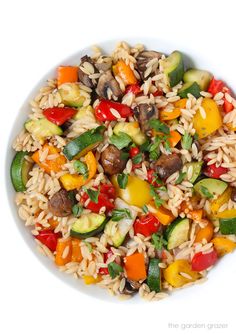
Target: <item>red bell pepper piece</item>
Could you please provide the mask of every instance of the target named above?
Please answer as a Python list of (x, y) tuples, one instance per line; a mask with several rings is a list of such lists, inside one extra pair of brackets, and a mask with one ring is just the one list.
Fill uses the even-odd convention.
[(111, 184), (101, 184), (100, 187), (100, 193), (102, 193), (106, 194), (109, 198), (110, 199), (115, 199), (116, 195), (115, 187)]
[[(107, 275), (109, 274), (108, 267), (103, 267), (99, 269), (99, 274), (103, 275)], [(106, 263), (109, 258), (113, 255), (113, 253), (110, 249), (108, 252), (104, 254), (104, 263)]]
[(38, 232), (40, 233), (36, 236), (34, 237), (37, 239), (43, 244), (49, 248), (52, 252), (56, 251), (57, 241), (61, 236), (61, 234), (60, 233), (56, 233), (51, 230), (45, 229)]
[(95, 116), (97, 120), (101, 122), (110, 121), (116, 121), (117, 117), (112, 114), (111, 109), (111, 108), (116, 110), (120, 115), (121, 118), (126, 118), (133, 115), (133, 113), (132, 109), (128, 106), (120, 103), (102, 99), (99, 104), (95, 107)]
[(215, 264), (218, 258), (216, 250), (214, 250), (212, 251), (204, 254), (201, 252), (195, 254), (191, 262), (193, 272), (194, 271), (202, 271), (206, 269)]
[(54, 108), (50, 108), (44, 109), (43, 113), (46, 118), (51, 122), (59, 126), (63, 124), (74, 116), (77, 111), (76, 109), (65, 107), (52, 107)]
[(161, 185), (157, 183), (156, 178), (157, 180), (157, 176), (154, 170), (152, 169), (148, 169), (147, 174), (147, 179), (150, 184), (156, 187), (160, 187)]
[(153, 93), (151, 94), (155, 97), (159, 96), (163, 96), (163, 91), (161, 90), (157, 90)]
[(134, 225), (134, 230), (135, 234), (141, 234), (147, 237), (158, 231), (160, 227), (160, 223), (158, 219), (153, 215), (151, 213), (147, 213), (149, 214), (144, 215), (139, 218), (136, 219)]
[(226, 174), (228, 172), (228, 168), (222, 167), (221, 166), (217, 167), (216, 164), (210, 164), (212, 165), (207, 165), (204, 170), (205, 171), (203, 171), (205, 175), (211, 178), (214, 178), (219, 179), (221, 175)]
[(140, 86), (138, 85), (140, 84), (133, 84), (129, 85), (126, 87), (125, 94), (130, 93), (132, 93), (136, 95), (140, 93), (142, 92), (140, 91), (142, 91)]
[[(106, 208), (106, 212), (108, 212), (115, 208), (114, 203), (109, 199), (115, 199), (115, 189), (113, 185), (107, 184), (102, 184), (100, 187), (100, 192), (98, 196), (98, 202), (96, 203), (90, 200), (90, 201), (86, 206), (86, 208), (91, 210), (92, 212), (99, 213), (100, 209), (105, 206)], [(81, 197), (81, 203), (84, 204), (89, 197), (87, 193), (84, 193)]]
[[(210, 93), (214, 96), (218, 93), (220, 92), (225, 93), (231, 94), (231, 93), (230, 89), (226, 86), (225, 86), (224, 82), (220, 80), (215, 80), (217, 79), (213, 78), (212, 79), (209, 86), (208, 91)], [(227, 113), (231, 112), (234, 108), (233, 104), (228, 101), (224, 96), (223, 98), (224, 102), (223, 107), (224, 108), (224, 112)]]

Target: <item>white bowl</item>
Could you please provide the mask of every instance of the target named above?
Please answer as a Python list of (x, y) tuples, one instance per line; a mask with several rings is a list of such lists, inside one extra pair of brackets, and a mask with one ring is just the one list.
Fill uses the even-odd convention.
[[(34, 254), (46, 268), (66, 283), (83, 293), (97, 298), (117, 302), (116, 298), (112, 297), (104, 290), (92, 285), (88, 286), (84, 284), (82, 280), (75, 280), (72, 275), (67, 275), (59, 271), (55, 265), (47, 258), (37, 252), (34, 239), (23, 223), (20, 219), (17, 212), (17, 208), (14, 202), (15, 192), (11, 183), (9, 171), (14, 152), (11, 146), (16, 134), (20, 132), (26, 119), (29, 110), (28, 105), (29, 101), (33, 99), (40, 88), (45, 85), (46, 79), (56, 77), (56, 69), (58, 65), (69, 65), (78, 64), (80, 59), (83, 55), (91, 53), (91, 48), (87, 47), (79, 51), (75, 54), (56, 64), (54, 68), (45, 75), (41, 79), (32, 90), (25, 100), (24, 104), (20, 109), (11, 131), (8, 144), (8, 148), (6, 158), (6, 188), (8, 199), (12, 212), (13, 218), (20, 233), (25, 242)], [(125, 39), (131, 45), (138, 43), (143, 43), (147, 49), (161, 51), (168, 54), (175, 50), (180, 50), (184, 53), (185, 59), (185, 64), (208, 70), (217, 76), (217, 78), (223, 78), (235, 92), (236, 86), (236, 79), (232, 74), (231, 67), (224, 63), (219, 66), (220, 58), (216, 53), (216, 49), (211, 49), (210, 53), (206, 48), (202, 48), (201, 51), (196, 47), (184, 44), (184, 40), (177, 39), (177, 42), (158, 39), (138, 38)], [(179, 294), (185, 298), (193, 296), (202, 289), (202, 286), (196, 285), (188, 289), (180, 290), (178, 294), (173, 294), (180, 297)], [(97, 43), (106, 53), (110, 53), (114, 48), (118, 41), (118, 39), (99, 43)], [(212, 271), (211, 279), (213, 284), (213, 277), (219, 274), (222, 278), (222, 262)], [(141, 300), (138, 296), (128, 301), (134, 301)], [(226, 264), (229, 266), (230, 260), (228, 257)], [(212, 289), (217, 289), (215, 281)], [(231, 255), (231, 260), (236, 255)], [(59, 61), (55, 59), (55, 64)]]

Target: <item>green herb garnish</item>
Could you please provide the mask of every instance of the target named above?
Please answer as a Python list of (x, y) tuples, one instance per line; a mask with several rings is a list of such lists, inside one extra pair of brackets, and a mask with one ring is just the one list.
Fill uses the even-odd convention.
[(148, 208), (145, 204), (142, 208), (142, 210), (146, 215), (149, 211)]
[(164, 202), (164, 200), (160, 198), (160, 197), (157, 192), (158, 190), (158, 188), (156, 188), (152, 185), (150, 185), (150, 195), (153, 197), (154, 201), (156, 207), (159, 208)]
[(119, 276), (120, 273), (125, 271), (123, 269), (119, 264), (118, 264), (114, 262), (112, 262), (108, 264), (108, 269), (110, 277), (113, 279), (118, 276)]
[(75, 204), (72, 208), (72, 212), (75, 218), (76, 217), (80, 217), (83, 211), (83, 207), (81, 205)]
[(180, 171), (179, 174), (179, 175), (175, 183), (176, 185), (181, 183), (184, 179), (186, 175), (186, 172), (184, 172)]
[(110, 138), (110, 142), (114, 145), (120, 150), (128, 146), (132, 140), (130, 136), (123, 132), (119, 132), (119, 134), (117, 135), (113, 134)]
[(190, 149), (192, 145), (193, 139), (191, 135), (189, 133), (185, 132), (182, 138), (181, 143), (183, 149), (188, 150)]
[(86, 189), (85, 191), (88, 195), (91, 201), (95, 203), (98, 203), (98, 198), (100, 191), (101, 190)]
[(159, 132), (161, 132), (165, 134), (169, 134), (170, 133), (170, 129), (169, 128), (166, 124), (161, 122), (160, 120), (156, 119), (151, 119), (149, 122), (150, 127)]
[(213, 198), (213, 194), (209, 192), (209, 191), (206, 187), (202, 185), (200, 188), (201, 193), (207, 198)]
[(112, 216), (111, 220), (116, 222), (121, 220), (124, 219), (132, 219), (132, 217), (129, 209), (123, 208), (125, 209), (114, 209), (112, 212)]
[(89, 242), (85, 241), (84, 242), (85, 244), (88, 248), (90, 253), (92, 253), (93, 249), (91, 244)]
[(153, 246), (154, 244), (155, 249), (160, 250), (167, 245), (167, 242), (160, 233), (154, 233), (156, 234), (152, 234), (152, 239), (151, 239)]
[(133, 165), (134, 164), (138, 164), (142, 162), (143, 158), (141, 151), (140, 153), (139, 153), (132, 158)]
[(82, 174), (85, 179), (89, 178), (88, 177), (88, 169), (87, 165), (82, 162), (78, 160), (76, 160), (73, 165), (75, 170), (80, 174)]
[(125, 189), (127, 185), (128, 181), (128, 175), (124, 173), (120, 174), (118, 174), (117, 179), (117, 183), (118, 181), (119, 186), (121, 189)]

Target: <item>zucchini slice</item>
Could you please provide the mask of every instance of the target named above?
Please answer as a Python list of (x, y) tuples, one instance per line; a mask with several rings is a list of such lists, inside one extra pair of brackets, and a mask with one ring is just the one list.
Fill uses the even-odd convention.
[(40, 118), (42, 119), (34, 120), (29, 120), (26, 122), (25, 123), (25, 128), (28, 132), (33, 134), (36, 138), (40, 140), (44, 140), (47, 136), (48, 137), (55, 135), (61, 135), (63, 134), (63, 130), (60, 127), (49, 121), (45, 118)]
[(161, 64), (163, 67), (164, 72), (167, 76), (169, 81), (170, 86), (173, 87), (179, 83), (183, 78), (184, 72), (184, 66), (183, 57), (180, 51), (174, 51), (165, 59), (161, 62)]
[(167, 241), (167, 246), (168, 250), (170, 250), (177, 247), (183, 243), (188, 240), (189, 231), (190, 225), (189, 219), (185, 218), (184, 219), (180, 218), (178, 219), (177, 219), (168, 226), (165, 232), (165, 237)]
[(201, 162), (195, 162), (187, 163), (185, 166), (187, 167), (187, 171), (191, 166), (192, 168), (192, 175), (190, 179), (189, 178), (189, 182), (193, 184), (197, 179), (200, 176), (202, 168), (203, 162), (199, 161)]
[(195, 98), (199, 98), (201, 96), (200, 94), (200, 90), (201, 92), (199, 85), (198, 86), (197, 82), (186, 82), (178, 92), (178, 95), (182, 98), (187, 98), (189, 93), (193, 95)]
[(220, 219), (219, 223), (220, 225), (220, 232), (224, 235), (236, 234), (236, 218), (234, 217), (235, 218)]
[(66, 156), (68, 160), (77, 159), (78, 159), (83, 156), (89, 151), (93, 150), (97, 145), (103, 141), (103, 132), (106, 128), (104, 126), (100, 126), (96, 128), (85, 132), (67, 144), (64, 148), (63, 152), (65, 156)]
[(74, 83), (65, 83), (60, 86), (58, 90), (60, 95), (62, 99), (62, 103), (67, 106), (74, 107), (82, 107), (84, 102), (86, 98), (81, 93), (81, 89), (80, 89), (78, 84)]
[(194, 82), (196, 82), (199, 86), (201, 91), (207, 91), (208, 88), (211, 80), (212, 78), (212, 76), (208, 71), (196, 69), (190, 69), (184, 73), (183, 79), (185, 83)]
[(81, 216), (80, 218), (75, 221), (71, 228), (70, 233), (71, 236), (79, 239), (81, 238), (83, 239), (97, 235), (103, 231), (105, 227), (106, 221), (106, 217), (107, 216), (94, 213), (89, 213)]
[(204, 178), (197, 182), (194, 186), (194, 190), (203, 197), (207, 197), (211, 198), (215, 195), (220, 196), (226, 189), (228, 185), (227, 183), (221, 180), (216, 179), (212, 178)]
[(34, 164), (30, 162), (25, 159), (25, 158), (28, 154), (27, 152), (19, 151), (21, 152), (17, 152), (12, 162), (10, 171), (12, 183), (16, 192), (22, 192), (26, 190), (26, 184), (29, 178), (29, 172), (31, 169), (33, 165)]
[(148, 271), (147, 284), (150, 289), (150, 291), (160, 292), (161, 290), (161, 271), (159, 266), (160, 260), (156, 258), (151, 258), (149, 264)]

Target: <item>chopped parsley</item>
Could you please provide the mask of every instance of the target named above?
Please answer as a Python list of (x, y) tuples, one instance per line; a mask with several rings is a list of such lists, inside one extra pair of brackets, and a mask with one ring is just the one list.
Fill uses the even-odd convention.
[(123, 209), (114, 209), (112, 212), (112, 216), (111, 220), (116, 222), (121, 220), (124, 219), (132, 219), (132, 217), (129, 209), (125, 208)]
[(158, 188), (156, 188), (152, 185), (150, 185), (150, 195), (153, 197), (154, 201), (156, 207), (158, 208), (163, 204), (164, 200), (160, 198), (160, 197), (157, 192), (158, 190)]
[(150, 127), (155, 130), (159, 132), (161, 132), (165, 134), (169, 134), (170, 133), (170, 129), (169, 128), (166, 124), (161, 122), (160, 120), (156, 119), (151, 119), (149, 122)]
[(184, 179), (186, 175), (186, 172), (184, 172), (180, 171), (179, 174), (178, 178), (177, 178), (175, 183), (176, 185), (181, 183)]
[(95, 203), (98, 203), (98, 198), (100, 191), (101, 190), (86, 189), (85, 191), (88, 195), (91, 201)]
[(191, 135), (189, 133), (185, 132), (182, 138), (181, 143), (183, 149), (188, 150), (190, 149), (192, 145), (193, 139)]
[(81, 205), (75, 204), (72, 208), (72, 212), (75, 218), (76, 217), (80, 217), (83, 211), (83, 207)]
[(140, 153), (139, 153), (132, 158), (133, 165), (134, 164), (138, 164), (142, 162), (143, 158), (141, 151)]
[(118, 174), (117, 179), (117, 183), (118, 181), (119, 186), (121, 189), (125, 189), (127, 185), (128, 181), (128, 175), (124, 173), (120, 174)]
[(155, 249), (160, 250), (167, 245), (167, 241), (163, 238), (162, 234), (158, 233), (154, 233), (156, 234), (152, 234), (152, 237), (151, 241), (155, 248)]
[(147, 206), (145, 204), (142, 208), (142, 210), (146, 215), (148, 212), (149, 211)]
[(120, 265), (115, 262), (112, 262), (108, 264), (108, 269), (110, 277), (113, 279), (118, 276), (119, 276), (120, 273), (125, 271), (123, 269)]
[(76, 160), (73, 165), (76, 172), (77, 172), (82, 175), (83, 175), (84, 179), (87, 179), (88, 177), (88, 169), (87, 165), (82, 162), (78, 160)]

